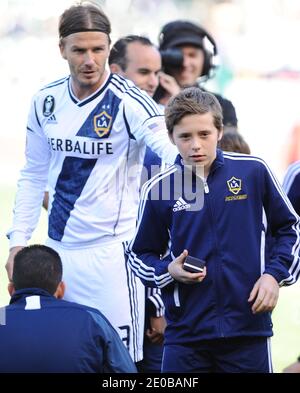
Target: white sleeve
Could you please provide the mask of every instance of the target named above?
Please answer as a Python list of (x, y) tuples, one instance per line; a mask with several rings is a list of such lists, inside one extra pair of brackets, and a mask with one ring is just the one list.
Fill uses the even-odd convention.
[(144, 143), (164, 161), (169, 164), (173, 164), (178, 154), (177, 147), (170, 142), (164, 116), (162, 109), (158, 107), (154, 100), (147, 95), (135, 87), (135, 91), (131, 91), (124, 100), (124, 111), (125, 123), (129, 133), (140, 143)]
[(50, 150), (48, 146), (47, 139), (41, 127), (38, 117), (35, 105), (35, 101), (33, 99), (28, 119), (25, 154), (26, 158), (26, 163), (20, 174), (16, 196), (14, 211), (14, 216), (12, 228), (8, 231), (7, 235), (10, 241), (10, 248), (16, 246), (25, 246), (37, 224), (39, 219), (44, 193), (47, 182), (50, 157)]

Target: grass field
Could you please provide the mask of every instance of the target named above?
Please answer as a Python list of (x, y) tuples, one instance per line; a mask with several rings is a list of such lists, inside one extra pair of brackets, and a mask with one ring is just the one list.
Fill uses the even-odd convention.
[[(274, 332), (274, 337), (272, 340), (272, 349), (274, 372), (280, 372), (287, 365), (295, 360), (300, 353), (300, 286), (298, 282), (297, 284), (291, 287), (281, 289), (279, 302), (273, 314)], [(0, 246), (1, 254), (0, 283), (0, 306), (6, 305), (9, 300), (6, 288), (7, 286), (7, 279), (4, 267), (7, 256), (8, 241), (5, 236), (5, 233), (11, 224), (13, 203), (14, 199), (15, 188), (11, 186), (0, 186), (1, 201), (0, 212)], [(41, 216), (40, 223), (30, 243), (43, 243), (46, 236), (46, 213), (43, 211)]]

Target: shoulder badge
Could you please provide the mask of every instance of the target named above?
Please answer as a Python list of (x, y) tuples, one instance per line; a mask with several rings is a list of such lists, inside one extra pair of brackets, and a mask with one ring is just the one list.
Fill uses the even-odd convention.
[(48, 95), (44, 100), (43, 107), (43, 115), (46, 117), (48, 117), (53, 113), (55, 105), (55, 100), (53, 96), (52, 95)]

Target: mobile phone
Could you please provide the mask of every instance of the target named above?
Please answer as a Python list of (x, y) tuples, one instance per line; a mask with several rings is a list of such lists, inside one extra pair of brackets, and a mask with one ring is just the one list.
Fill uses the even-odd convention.
[(195, 273), (203, 272), (206, 262), (205, 261), (198, 258), (193, 257), (188, 255), (185, 260), (183, 264), (183, 269), (190, 272)]

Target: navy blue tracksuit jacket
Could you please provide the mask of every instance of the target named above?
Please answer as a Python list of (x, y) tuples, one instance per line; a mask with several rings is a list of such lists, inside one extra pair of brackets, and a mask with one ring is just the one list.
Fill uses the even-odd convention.
[[(299, 254), (299, 218), (281, 187), (264, 161), (255, 157), (233, 153), (224, 153), (218, 150), (207, 180), (199, 186), (199, 178), (192, 176), (192, 189), (203, 198), (197, 209), (193, 209), (193, 201), (186, 191), (184, 181), (179, 181), (183, 176), (184, 169), (179, 155), (175, 164), (146, 183), (143, 189), (144, 197), (141, 203), (137, 232), (127, 251), (131, 267), (147, 286), (156, 286), (161, 288), (166, 311), (167, 327), (165, 334), (165, 344), (175, 344), (194, 343), (198, 341), (226, 337), (256, 336), (267, 337), (272, 335), (272, 325), (269, 313), (252, 314), (251, 307), (247, 300), (255, 283), (264, 272), (272, 275), (280, 285), (289, 285), (295, 282), (300, 273)], [(180, 255), (185, 248), (189, 251), (189, 255), (206, 260), (207, 276), (200, 284), (188, 285), (175, 281), (168, 272), (169, 262)], [(268, 229), (275, 240), (274, 251), (271, 256), (267, 251), (265, 237)], [(166, 190), (170, 190), (170, 196), (166, 197)]]
[(57, 299), (45, 291), (35, 288), (16, 291), (11, 300), (10, 305), (6, 307), (4, 325), (2, 320), (0, 326), (0, 373), (15, 373), (98, 373), (109, 372), (113, 373), (128, 372), (137, 372), (128, 352), (117, 333), (105, 317), (96, 309)]

